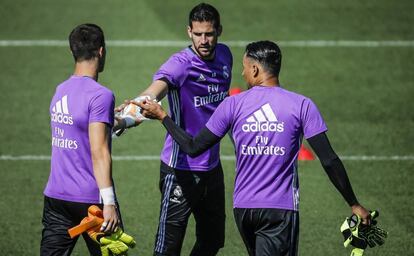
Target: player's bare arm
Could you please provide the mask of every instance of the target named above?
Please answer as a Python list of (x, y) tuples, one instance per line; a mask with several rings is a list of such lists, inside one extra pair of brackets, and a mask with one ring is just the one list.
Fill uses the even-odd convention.
[[(165, 96), (168, 92), (168, 85), (166, 81), (160, 80), (155, 80), (150, 86), (137, 97), (148, 96), (149, 98), (150, 99), (159, 101), (165, 97)], [(122, 104), (115, 108), (115, 112), (119, 112), (121, 111), (129, 104), (134, 100), (132, 99), (130, 100), (124, 100), (123, 104)]]
[(142, 123), (143, 120), (136, 115), (132, 114), (127, 114), (128, 118), (122, 115), (122, 111), (128, 111), (127, 108), (131, 104), (135, 104), (142, 101), (147, 100), (153, 100), (160, 101), (168, 92), (168, 85), (166, 81), (160, 80), (155, 80), (147, 89), (134, 99), (130, 100), (124, 100), (124, 103), (119, 106), (115, 108), (115, 121), (113, 130), (118, 136), (122, 134), (125, 129), (128, 128), (137, 126)]
[(116, 209), (114, 191), (111, 177), (112, 173), (112, 161), (109, 148), (109, 138), (108, 136), (110, 128), (107, 124), (98, 122), (89, 124), (89, 137), (91, 149), (91, 154), (95, 178), (103, 199), (104, 209), (103, 207), (104, 222), (102, 225), (102, 231), (107, 232), (114, 232), (119, 224), (119, 217)]
[(145, 91), (140, 94), (140, 96), (148, 96), (151, 98), (150, 99), (159, 101), (165, 97), (168, 92), (168, 85), (166, 81), (160, 80), (155, 80)]

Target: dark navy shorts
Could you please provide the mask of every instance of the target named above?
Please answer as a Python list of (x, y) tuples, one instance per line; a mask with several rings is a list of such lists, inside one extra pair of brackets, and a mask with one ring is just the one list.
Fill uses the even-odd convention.
[[(55, 255), (64, 256), (71, 254), (75, 246), (79, 236), (71, 239), (67, 230), (79, 224), (84, 217), (88, 216), (88, 208), (93, 204), (87, 203), (80, 203), (56, 199), (45, 196), (42, 222), (43, 226), (40, 250), (40, 255), (43, 256)], [(90, 254), (91, 255), (101, 255), (100, 246), (85, 233), (82, 234)], [(101, 208), (104, 206), (100, 204), (94, 204)], [(121, 217), (120, 213), (118, 212), (119, 216)]]
[(235, 220), (240, 233), (248, 252), (249, 256), (296, 256), (298, 249), (299, 227), (299, 213), (295, 211), (279, 209), (257, 208), (234, 208), (234, 214)]
[(161, 205), (159, 223), (154, 250), (154, 255), (180, 255), (183, 242), (189, 217), (192, 213), (195, 219), (196, 227), (196, 241), (194, 246), (190, 255), (216, 255), (219, 249), (224, 246), (225, 218), (224, 183), (223, 172), (221, 164), (209, 171), (196, 171), (178, 170), (174, 169), (161, 162), (160, 183), (159, 183), (161, 194)]

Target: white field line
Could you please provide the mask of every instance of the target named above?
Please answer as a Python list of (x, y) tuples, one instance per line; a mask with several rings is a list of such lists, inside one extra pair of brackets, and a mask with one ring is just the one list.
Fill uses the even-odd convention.
[[(401, 155), (387, 156), (365, 155), (355, 155), (353, 156), (340, 156), (340, 159), (348, 161), (414, 161), (414, 155)], [(0, 155), (0, 161), (50, 161), (50, 155)], [(136, 155), (138, 156), (126, 155), (123, 156), (119, 155), (115, 155), (111, 157), (115, 161), (159, 161), (160, 157), (159, 155)], [(231, 155), (221, 155), (221, 160), (226, 161), (234, 161), (235, 157)]]
[[(366, 41), (354, 40), (299, 40), (297, 41), (278, 41), (278, 44), (283, 47), (296, 47), (300, 48), (309, 47), (366, 47), (370, 48), (375, 47), (414, 47), (414, 40), (386, 40), (382, 41), (370, 40)], [(189, 45), (189, 41), (169, 40), (107, 40), (106, 42), (108, 46), (119, 47), (184, 47)], [(44, 47), (52, 46), (61, 47), (68, 47), (68, 40), (0, 40), (0, 47), (33, 47), (37, 46)], [(238, 41), (226, 41), (222, 42), (232, 47), (244, 47), (251, 41), (243, 40)]]

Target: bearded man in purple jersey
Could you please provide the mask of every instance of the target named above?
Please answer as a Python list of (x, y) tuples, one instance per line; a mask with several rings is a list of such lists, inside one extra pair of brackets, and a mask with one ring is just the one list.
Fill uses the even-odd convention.
[[(180, 149), (179, 145), (167, 133), (161, 154), (160, 179), (159, 185), (162, 194), (158, 229), (155, 242), (154, 255), (180, 255), (189, 216), (193, 213), (196, 224), (196, 241), (190, 255), (216, 255), (220, 248), (224, 247), (225, 219), (224, 190), (223, 173), (219, 157), (219, 143), (197, 157), (191, 157)], [(202, 3), (193, 8), (189, 14), (188, 35), (193, 43), (181, 51), (172, 55), (160, 68), (153, 77), (153, 83), (140, 95), (153, 99), (160, 100), (167, 94), (169, 103), (172, 121), (194, 136), (206, 123), (216, 108), (227, 96), (231, 80), (232, 56), (228, 47), (217, 42), (222, 30), (219, 13), (214, 7), (208, 4)], [(121, 106), (117, 108), (118, 112), (126, 106)]]
[(275, 43), (268, 41), (261, 41), (248, 44), (243, 59), (243, 76), (250, 89), (238, 95), (227, 98), (222, 102), (206, 124), (197, 135), (187, 133), (175, 124), (160, 106), (149, 101), (137, 104), (141, 107), (144, 116), (161, 120), (170, 135), (178, 142), (181, 150), (195, 157), (217, 143), (230, 131), (235, 144), (236, 158), (236, 174), (233, 200), (234, 206), (234, 216), (240, 233), (249, 254), (257, 256), (262, 255), (297, 255), (299, 231), (299, 217), (298, 213), (299, 193), (298, 168), (297, 163), (298, 153), (304, 136), (318, 156), (329, 178), (350, 206), (353, 213), (360, 216), (364, 224), (370, 224), (370, 213), (358, 203), (342, 163), (332, 148), (326, 135), (327, 127), (317, 107), (309, 98), (282, 88), (278, 80), (281, 63), (281, 51)]
[[(44, 193), (43, 227), (40, 251), (42, 255), (70, 255), (77, 241), (78, 237), (71, 239), (68, 233), (68, 229), (79, 224), (84, 217), (88, 216), (88, 207), (94, 204), (103, 208), (104, 223), (102, 225), (101, 231), (109, 233), (115, 231), (121, 222), (116, 200), (112, 176), (111, 151), (111, 129), (114, 123), (114, 104), (115, 100), (112, 91), (98, 83), (98, 73), (103, 71), (106, 53), (103, 30), (95, 24), (84, 24), (76, 27), (69, 35), (70, 48), (75, 60), (75, 69), (73, 75), (57, 87), (50, 104), (52, 147), (50, 175)], [(84, 232), (83, 236), (91, 255), (101, 255), (101, 247)]]

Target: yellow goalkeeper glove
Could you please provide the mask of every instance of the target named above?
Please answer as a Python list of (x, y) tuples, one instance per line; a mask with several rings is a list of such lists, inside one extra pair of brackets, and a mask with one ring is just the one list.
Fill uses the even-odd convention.
[(136, 243), (133, 237), (123, 232), (122, 229), (118, 228), (117, 231), (107, 236), (104, 232), (99, 232), (99, 229), (92, 229), (87, 231), (89, 236), (100, 245), (102, 256), (119, 255), (127, 255), (127, 251), (131, 248), (135, 247)]
[(377, 226), (377, 220), (375, 220), (379, 215), (378, 211), (370, 211), (371, 219), (371, 225), (366, 225), (362, 224), (362, 220), (360, 216), (354, 214), (343, 222), (340, 229), (344, 237), (344, 246), (352, 245), (354, 247), (351, 253), (351, 256), (362, 256), (367, 246), (372, 247), (383, 244), (384, 240), (387, 236), (387, 232), (378, 227)]
[(100, 245), (102, 256), (117, 255), (127, 255), (128, 248), (133, 248), (136, 244), (132, 236), (124, 233), (122, 229), (118, 228), (117, 231), (111, 234), (106, 234), (101, 231), (101, 226), (103, 222), (103, 214), (101, 209), (97, 205), (93, 205), (88, 208), (88, 216), (83, 219), (80, 224), (68, 230), (70, 237), (73, 238), (86, 231), (91, 238)]
[(114, 233), (109, 236), (104, 236), (98, 241), (100, 241), (102, 256), (117, 255), (126, 255), (127, 252), (129, 248), (134, 248), (136, 244), (136, 243), (132, 236), (129, 235), (125, 233), (119, 228), (118, 229), (115, 233)]

